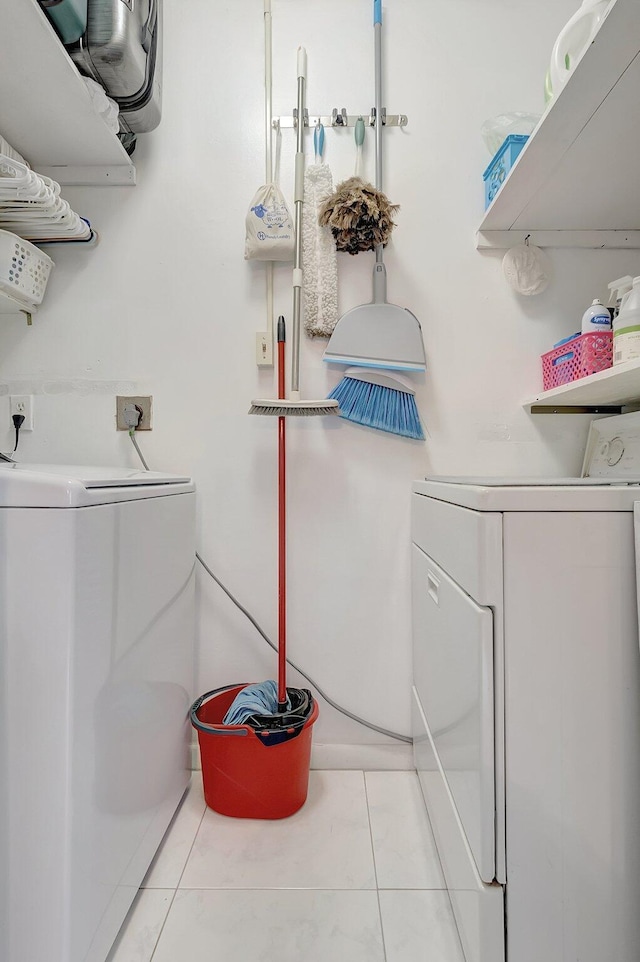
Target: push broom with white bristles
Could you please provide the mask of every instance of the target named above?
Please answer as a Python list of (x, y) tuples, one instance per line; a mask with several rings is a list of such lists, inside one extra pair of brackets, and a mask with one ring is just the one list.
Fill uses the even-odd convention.
[(289, 398), (267, 399), (252, 400), (249, 414), (281, 417), (292, 416), (317, 416), (334, 415), (339, 413), (339, 402), (334, 399), (312, 400), (301, 400), (299, 386), (301, 312), (303, 278), (302, 263), (302, 233), (304, 193), (304, 129), (307, 59), (306, 51), (301, 46), (298, 50), (297, 65), (297, 148), (295, 164), (295, 252), (293, 276), (292, 372), (291, 377), (291, 389)]
[[(325, 362), (352, 365), (329, 397), (339, 403), (341, 417), (363, 425), (421, 441), (425, 437), (418, 413), (413, 390), (407, 381), (394, 375), (364, 370), (369, 367), (395, 372), (426, 371), (425, 349), (419, 320), (409, 310), (388, 303), (386, 299), (386, 270), (383, 258), (383, 245), (377, 245), (375, 253), (376, 258), (373, 275), (373, 303), (355, 307), (343, 315), (336, 326), (324, 355)], [(375, 86), (376, 188), (382, 190), (382, 0), (374, 0), (375, 62)]]

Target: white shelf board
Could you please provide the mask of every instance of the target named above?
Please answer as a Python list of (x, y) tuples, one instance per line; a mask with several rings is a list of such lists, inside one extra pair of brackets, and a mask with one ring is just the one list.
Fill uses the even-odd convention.
[(585, 231), (549, 230), (523, 231), (517, 234), (512, 230), (478, 231), (475, 244), (479, 250), (506, 250), (530, 235), (536, 246), (540, 247), (625, 250), (640, 249), (640, 230), (601, 230)]
[(541, 393), (523, 403), (524, 408), (541, 407), (553, 409), (559, 407), (581, 407), (624, 406), (638, 403), (640, 399), (640, 359), (617, 365), (606, 370)]
[(636, 0), (617, 0), (611, 7), (596, 36), (561, 92), (551, 103), (485, 215), (478, 233), (478, 246), (497, 246), (496, 232), (511, 232), (503, 241), (513, 238), (507, 246), (521, 242), (529, 232), (533, 243), (537, 244), (536, 230), (544, 232), (547, 245), (555, 239), (546, 232), (583, 232), (582, 246), (640, 246), (640, 126), (637, 122), (637, 105), (640, 86), (640, 3)]
[(48, 174), (62, 184), (79, 183), (90, 185), (135, 184), (135, 168), (115, 134), (94, 111), (85, 84), (36, 0), (0, 3), (0, 132), (11, 145), (23, 155), (35, 170)]

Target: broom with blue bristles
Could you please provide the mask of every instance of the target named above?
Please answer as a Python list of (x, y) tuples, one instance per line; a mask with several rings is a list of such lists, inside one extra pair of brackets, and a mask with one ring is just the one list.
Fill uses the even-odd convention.
[(404, 381), (378, 372), (361, 370), (355, 367), (347, 369), (343, 378), (330, 394), (329, 398), (338, 400), (340, 416), (358, 424), (413, 439), (424, 440), (425, 438), (415, 399), (415, 391)]
[[(386, 299), (386, 270), (383, 258), (383, 245), (379, 244), (375, 249), (376, 260), (373, 275), (373, 302), (353, 308), (341, 317), (334, 330), (324, 355), (325, 362), (353, 365), (329, 396), (339, 402), (341, 416), (356, 423), (410, 438), (425, 440), (416, 404), (414, 391), (405, 380), (377, 371), (360, 370), (367, 367), (392, 371), (426, 371), (426, 361), (421, 329), (418, 319), (408, 310), (388, 303)], [(376, 168), (376, 189), (382, 190), (382, 0), (374, 0), (375, 62)]]

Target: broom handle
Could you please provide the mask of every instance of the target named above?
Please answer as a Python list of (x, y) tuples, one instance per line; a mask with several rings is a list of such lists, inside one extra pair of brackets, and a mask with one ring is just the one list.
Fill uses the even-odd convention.
[[(286, 417), (278, 417), (278, 597), (278, 712), (286, 711), (287, 698), (286, 681), (286, 649), (287, 619), (286, 596)], [(284, 316), (279, 316), (277, 328), (278, 366), (278, 399), (285, 399), (285, 325)]]
[(376, 120), (375, 135), (376, 157), (376, 186), (378, 190), (383, 190), (383, 164), (382, 141), (382, 8), (380, 0), (374, 0), (375, 72), (375, 106)]
[[(273, 180), (273, 138), (272, 115), (272, 94), (273, 80), (272, 57), (272, 23), (271, 0), (264, 0), (264, 29), (265, 51), (265, 163), (266, 169), (265, 173), (266, 183), (271, 184)], [(273, 262), (269, 261), (266, 265), (265, 273), (266, 277), (266, 306), (268, 343), (273, 344), (274, 294), (274, 271)]]
[[(374, 0), (375, 69), (375, 120), (376, 185), (377, 189), (382, 190), (383, 184), (382, 117), (382, 0)], [(378, 244), (375, 250), (375, 263), (373, 275), (373, 303), (386, 303), (387, 281), (383, 258), (383, 244)]]
[(293, 317), (292, 352), (291, 399), (299, 400), (300, 327), (301, 321), (301, 302), (303, 274), (302, 269), (302, 233), (304, 190), (304, 148), (305, 118), (304, 114), (306, 87), (307, 59), (306, 50), (300, 46), (298, 50), (297, 67), (297, 129), (295, 167), (295, 254), (293, 276)]

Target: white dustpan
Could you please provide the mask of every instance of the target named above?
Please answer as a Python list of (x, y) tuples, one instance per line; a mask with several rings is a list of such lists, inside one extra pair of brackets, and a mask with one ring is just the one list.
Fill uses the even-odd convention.
[(422, 371), (426, 370), (426, 359), (420, 323), (413, 313), (407, 309), (386, 303), (386, 272), (380, 248), (380, 260), (376, 261), (373, 274), (373, 285), (374, 299), (372, 303), (357, 306), (344, 314), (337, 323), (323, 357), (326, 362), (395, 370)]

